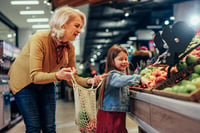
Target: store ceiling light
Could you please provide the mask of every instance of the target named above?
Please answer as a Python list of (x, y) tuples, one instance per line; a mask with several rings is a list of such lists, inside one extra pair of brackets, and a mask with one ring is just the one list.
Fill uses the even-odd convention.
[(34, 22), (48, 22), (50, 20), (47, 18), (31, 18), (27, 19), (27, 22), (31, 23)]
[(200, 17), (197, 15), (193, 15), (195, 16), (191, 16), (190, 21), (190, 22), (193, 26), (197, 26), (200, 22)]
[(12, 1), (10, 2), (12, 6), (13, 5), (38, 5), (39, 3), (39, 1), (33, 0), (32, 1), (30, 0), (29, 1), (27, 0), (25, 1)]
[(32, 15), (38, 14), (42, 14), (46, 13), (42, 10), (30, 10), (28, 11), (20, 11), (20, 14), (23, 15)]
[(7, 34), (7, 38), (12, 38), (12, 34)]
[(137, 40), (137, 37), (133, 36), (129, 37), (129, 40)]
[(146, 28), (149, 29), (162, 29), (162, 25), (147, 25)]
[(34, 29), (38, 29), (49, 28), (49, 25), (47, 24), (45, 25), (32, 25), (33, 30)]
[(124, 15), (126, 17), (128, 17), (130, 15), (127, 11)]

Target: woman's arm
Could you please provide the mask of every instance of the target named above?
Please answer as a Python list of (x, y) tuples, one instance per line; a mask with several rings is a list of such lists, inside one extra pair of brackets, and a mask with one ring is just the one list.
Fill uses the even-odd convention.
[(55, 77), (56, 72), (52, 72), (48, 73), (49, 72), (44, 72), (43, 67), (44, 54), (45, 50), (43, 42), (44, 43), (48, 43), (48, 41), (45, 41), (37, 35), (33, 35), (31, 39), (29, 40), (30, 42), (30, 61), (29, 59), (30, 65), (30, 75), (32, 82), (33, 82), (37, 84), (41, 84), (53, 82), (57, 81), (56, 76)]

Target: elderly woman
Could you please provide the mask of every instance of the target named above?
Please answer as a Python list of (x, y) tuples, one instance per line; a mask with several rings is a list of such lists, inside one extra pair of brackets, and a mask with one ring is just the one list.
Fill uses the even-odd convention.
[(78, 36), (85, 24), (85, 15), (81, 12), (75, 9), (68, 7), (63, 7), (57, 10), (56, 10), (49, 23), (50, 25), (50, 30), (37, 32), (31, 37), (25, 45), (20, 54), (13, 63), (11, 68), (9, 72), (10, 81), (9, 82), (10, 87), (15, 97), (16, 102), (19, 109), (24, 119), (25, 124), (26, 128), (26, 133), (40, 133), (41, 129), (45, 133), (55, 133), (56, 131), (55, 119), (56, 99), (55, 87), (54, 82), (62, 80), (65, 80), (69, 82), (72, 78), (70, 73), (73, 73), (77, 82), (83, 86), (88, 86), (89, 84), (96, 83), (96, 84), (107, 75), (102, 75), (91, 78), (83, 78), (76, 75), (75, 62), (75, 49), (71, 42)]

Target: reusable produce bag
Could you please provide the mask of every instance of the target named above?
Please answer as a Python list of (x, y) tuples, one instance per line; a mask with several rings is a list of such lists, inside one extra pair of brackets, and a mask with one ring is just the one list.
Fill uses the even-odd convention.
[(85, 88), (79, 85), (75, 80), (74, 76), (72, 74), (73, 80), (72, 79), (74, 93), (75, 109), (75, 122), (79, 129), (81, 133), (94, 133), (96, 129), (96, 121), (97, 107), (96, 94), (97, 88), (99, 88), (102, 83), (101, 81), (98, 86), (95, 89), (93, 84), (91, 88)]

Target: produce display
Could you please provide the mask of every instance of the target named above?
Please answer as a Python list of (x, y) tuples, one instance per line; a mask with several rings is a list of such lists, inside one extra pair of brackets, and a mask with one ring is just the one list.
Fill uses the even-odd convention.
[[(147, 67), (140, 71), (141, 79), (141, 84), (139, 87), (144, 89), (140, 90), (150, 89), (149, 93), (165, 96), (179, 99), (195, 101), (196, 102), (200, 102), (200, 34), (194, 35), (187, 25), (183, 23), (178, 23), (171, 27), (165, 27), (161, 35), (160, 33), (155, 36), (155, 44), (159, 44), (156, 46), (162, 51), (160, 56), (158, 57), (156, 62), (152, 65)], [(167, 44), (167, 48), (163, 46)], [(187, 30), (184, 31), (185, 26)], [(178, 31), (182, 32), (181, 35)]]
[[(197, 62), (198, 58), (198, 57), (191, 54), (187, 56), (186, 57), (184, 60), (180, 60), (176, 66), (179, 72), (180, 71), (186, 69), (187, 67)], [(200, 54), (200, 51), (199, 52)]]
[[(198, 46), (194, 49), (192, 49), (192, 51), (188, 54), (191, 55), (192, 55), (198, 58), (200, 55), (200, 45), (199, 47), (200, 41), (200, 33), (196, 35), (192, 40), (188, 46), (186, 50), (187, 51), (188, 51), (192, 48), (196, 46)], [(185, 58), (189, 55), (187, 55), (182, 59), (185, 60), (187, 59)]]
[[(167, 79), (167, 75), (168, 67), (170, 66), (164, 65), (165, 66), (161, 65), (159, 67), (159, 65), (157, 66), (150, 66), (144, 69), (140, 72), (140, 75), (145, 78), (148, 82), (143, 83), (142, 81), (141, 87), (147, 88), (145, 87), (152, 88), (159, 84), (163, 81)], [(176, 73), (177, 71), (176, 67), (173, 67), (170, 72), (171, 74), (172, 75)]]
[(181, 93), (185, 93), (189, 94), (195, 91), (199, 88), (200, 88), (200, 65), (196, 65), (194, 68), (194, 72), (189, 76), (189, 79), (185, 79), (180, 82), (180, 84), (177, 84), (171, 87), (167, 87), (162, 90), (165, 91), (170, 92)]

